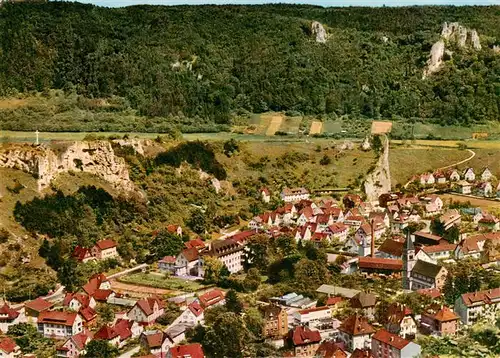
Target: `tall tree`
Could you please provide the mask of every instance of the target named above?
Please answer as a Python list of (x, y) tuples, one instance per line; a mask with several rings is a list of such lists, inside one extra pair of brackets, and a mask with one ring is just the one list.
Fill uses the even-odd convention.
[(238, 297), (237, 292), (232, 289), (230, 289), (227, 293), (225, 297), (225, 308), (230, 312), (237, 313), (235, 314), (240, 314), (243, 310), (243, 305), (239, 298)]

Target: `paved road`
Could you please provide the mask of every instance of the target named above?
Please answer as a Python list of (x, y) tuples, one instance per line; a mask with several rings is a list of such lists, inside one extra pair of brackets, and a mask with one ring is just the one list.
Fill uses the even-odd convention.
[(132, 356), (140, 351), (140, 346), (137, 346), (119, 356), (117, 357), (120, 358), (131, 358)]

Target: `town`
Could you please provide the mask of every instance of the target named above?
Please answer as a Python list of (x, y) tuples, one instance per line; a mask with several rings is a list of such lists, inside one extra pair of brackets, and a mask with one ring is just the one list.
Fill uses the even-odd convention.
[[(87, 283), (72, 292), (62, 287), (46, 296), (15, 305), (5, 301), (0, 309), (0, 330), (8, 335), (0, 338), (1, 357), (32, 357), (29, 353), (22, 351), (10, 333), (22, 330), (56, 342), (57, 357), (83, 357), (100, 350), (109, 356), (136, 357), (202, 358), (208, 348), (212, 354), (219, 348), (207, 347), (195, 337), (199, 327), (221, 325), (220, 314), (229, 311), (242, 318), (246, 326), (253, 324), (253, 340), (263, 342), (273, 355), (304, 357), (419, 357), (424, 355), (420, 343), (423, 336), (438, 339), (452, 338), (480, 322), (494, 322), (500, 310), (500, 288), (495, 275), (500, 257), (500, 221), (496, 213), (484, 211), (465, 202), (444, 201), (436, 192), (437, 184), (457, 188), (460, 194), (470, 194), (473, 187), (480, 196), (492, 196), (492, 175), (487, 169), (478, 174), (478, 183), (472, 167), (462, 172), (428, 173), (412, 178), (410, 185), (418, 186), (419, 193), (390, 192), (381, 194), (376, 202), (365, 202), (360, 194), (348, 193), (337, 199), (330, 197), (315, 197), (305, 188), (284, 188), (277, 194), (264, 187), (258, 190), (259, 200), (267, 204), (275, 196), (283, 205), (250, 219), (245, 229), (228, 234), (216, 240), (206, 241), (199, 237), (187, 238), (177, 255), (166, 256), (151, 265), (144, 264), (107, 276), (103, 273), (94, 274)], [(280, 278), (262, 277), (267, 270), (270, 245), (279, 250), (306, 251), (305, 263), (323, 266), (322, 270), (306, 266), (301, 287), (259, 293), (264, 281), (279, 282)], [(135, 292), (115, 278), (137, 272), (196, 285), (196, 289), (167, 294), (144, 287)], [(88, 248), (76, 246), (72, 256), (80, 263), (120, 260), (116, 241), (105, 239)], [(186, 237), (181, 226), (170, 224), (165, 229), (173, 237)], [(492, 277), (485, 282), (474, 276), (476, 267)], [(326, 278), (332, 269), (340, 278), (337, 284)], [(471, 267), (474, 272), (460, 273), (463, 267)], [(287, 269), (279, 268), (277, 275), (284, 275)], [(357, 283), (350, 282), (349, 277), (358, 277)]]

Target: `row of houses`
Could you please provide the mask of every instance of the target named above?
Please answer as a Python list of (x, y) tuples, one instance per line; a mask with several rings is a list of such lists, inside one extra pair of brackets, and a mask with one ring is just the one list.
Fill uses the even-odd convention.
[(440, 170), (433, 172), (428, 172), (412, 178), (412, 181), (418, 181), (422, 185), (445, 184), (449, 182), (457, 182), (463, 180), (469, 182), (473, 182), (477, 180), (484, 182), (489, 182), (493, 178), (493, 174), (491, 172), (487, 167), (481, 170), (479, 175), (476, 174), (473, 168), (469, 167), (460, 172), (456, 168), (452, 168), (444, 171)]

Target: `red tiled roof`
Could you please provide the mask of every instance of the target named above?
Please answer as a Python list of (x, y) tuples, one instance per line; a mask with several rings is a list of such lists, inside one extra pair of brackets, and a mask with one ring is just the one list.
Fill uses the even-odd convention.
[(13, 353), (16, 349), (17, 345), (15, 342), (15, 341), (8, 337), (3, 337), (5, 338), (0, 338), (0, 351), (2, 351), (8, 354), (9, 354)]
[(150, 349), (155, 348), (161, 347), (163, 340), (164, 335), (162, 331), (157, 331), (157, 332), (146, 334), (143, 333), (143, 335), (146, 339), (147, 344)]
[(167, 226), (167, 231), (171, 233), (176, 233), (178, 228), (179, 228), (179, 225), (174, 225), (172, 224)]
[(397, 335), (393, 334), (389, 332), (384, 329), (381, 329), (374, 334), (372, 338), (373, 341), (373, 339), (388, 345), (397, 349), (400, 350), (402, 349), (410, 343), (411, 342)]
[(118, 332), (115, 331), (113, 327), (106, 325), (102, 327), (101, 327), (98, 332), (94, 335), (94, 339), (97, 340), (111, 340), (119, 336)]
[(431, 312), (425, 312), (425, 316), (426, 315), (432, 318), (441, 322), (445, 322), (452, 321), (460, 319), (459, 318), (451, 309), (446, 306), (444, 306), (436, 312), (435, 313)]
[(55, 324), (67, 326), (73, 326), (74, 322), (77, 317), (77, 313), (73, 312), (49, 311), (42, 311), (38, 317), (38, 323), (42, 323)]
[(348, 227), (342, 223), (335, 223), (329, 226), (330, 231), (334, 234), (340, 233), (345, 231), (348, 230)]
[(131, 337), (132, 337), (132, 333), (131, 329), (133, 325), (134, 322), (132, 321), (127, 320), (123, 319), (119, 319), (116, 323), (113, 328), (119, 335), (120, 336), (120, 340), (123, 341)]
[(361, 269), (376, 269), (396, 271), (401, 271), (403, 268), (403, 264), (402, 260), (398, 259), (379, 258), (375, 257), (370, 257), (359, 257), (358, 262), (358, 267)]
[(327, 306), (323, 306), (319, 307), (316, 307), (300, 310), (297, 312), (299, 313), (303, 315), (303, 314), (307, 314), (312, 312), (325, 311), (331, 309)]
[(194, 358), (204, 358), (205, 356), (202, 347), (199, 343), (191, 343), (193, 344), (189, 344), (172, 347), (170, 349), (170, 353), (172, 357), (173, 358), (183, 358), (187, 357)]
[(79, 313), (87, 323), (91, 321), (97, 317), (97, 313), (94, 309), (89, 306), (88, 307), (84, 307), (79, 310)]
[(335, 342), (331, 341), (325, 341), (319, 346), (315, 356), (318, 356), (324, 358), (347, 358), (347, 355)]
[(461, 298), (465, 305), (469, 307), (478, 304), (490, 304), (494, 302), (492, 301), (498, 302), (500, 299), (500, 286), (499, 288), (462, 294)]
[(182, 250), (181, 254), (185, 257), (188, 262), (191, 262), (199, 259), (199, 253), (197, 249), (198, 248), (193, 247), (191, 248)]
[(100, 285), (104, 282), (108, 281), (108, 280), (104, 274), (100, 273), (101, 274), (96, 274), (92, 276), (89, 280), (90, 281), (81, 288), (89, 295), (93, 295), (97, 289), (99, 289)]
[(44, 311), (52, 307), (54, 303), (51, 303), (40, 297), (36, 299), (25, 304), (25, 307), (35, 311), (40, 312)]
[(298, 346), (303, 345), (314, 343), (319, 343), (321, 340), (320, 332), (316, 330), (312, 331), (309, 327), (297, 326), (290, 332), (292, 341), (294, 346)]
[(101, 251), (104, 250), (116, 247), (117, 245), (118, 244), (114, 241), (110, 239), (106, 239), (97, 242), (96, 245)]
[(215, 289), (214, 289), (198, 297), (202, 307), (206, 308), (215, 304), (223, 300), (225, 296), (223, 292), (221, 290)]
[(375, 357), (371, 354), (371, 350), (369, 349), (362, 349), (356, 348), (351, 355), (350, 358), (373, 358)]
[(136, 305), (148, 316), (154, 313), (154, 304), (157, 303), (159, 309), (163, 308), (163, 302), (159, 299), (150, 297), (145, 299), (141, 299), (136, 302)]
[(184, 244), (186, 248), (190, 248), (194, 247), (199, 249), (205, 247), (205, 243), (199, 238), (195, 238), (197, 239), (193, 239), (186, 242)]
[(245, 242), (248, 238), (257, 234), (257, 230), (247, 230), (235, 234), (228, 238), (235, 241), (236, 242), (240, 243)]
[(83, 331), (71, 337), (76, 347), (80, 350), (81, 350), (85, 347), (88, 342), (88, 341), (90, 338), (90, 333), (85, 331)]
[(78, 301), (79, 302), (81, 306), (85, 307), (89, 305), (90, 301), (90, 297), (88, 295), (81, 293), (66, 293), (63, 303), (64, 306), (69, 306), (70, 302), (74, 299)]
[(378, 251), (390, 254), (390, 255), (398, 257), (402, 256), (404, 242), (396, 240), (390, 239), (386, 239), (378, 249), (377, 251)]
[(79, 261), (83, 261), (86, 258), (91, 256), (90, 250), (87, 248), (82, 247), (77, 245), (74, 249), (72, 256)]
[(457, 245), (455, 244), (446, 244), (445, 243), (441, 244), (428, 246), (424, 246), (421, 248), (424, 252), (428, 253), (432, 253), (448, 251), (454, 251)]
[(110, 289), (98, 289), (94, 292), (93, 296), (96, 301), (106, 301), (110, 295), (114, 293), (114, 291)]
[(411, 315), (412, 313), (411, 309), (407, 307), (396, 302), (392, 303), (391, 303), (387, 309), (387, 322), (399, 325), (403, 319), (407, 316)]
[(203, 312), (204, 311), (200, 304), (198, 302), (194, 301), (188, 307), (193, 314), (197, 317), (201, 315)]
[(420, 231), (418, 231), (413, 234), (416, 236), (417, 236), (433, 240), (437, 242), (439, 242), (442, 238), (442, 237), (437, 235), (433, 235), (433, 234)]
[(422, 295), (425, 295), (430, 297), (434, 299), (440, 297), (441, 295), (441, 293), (439, 289), (435, 288), (431, 288), (427, 289), (418, 289), (416, 292)]
[(343, 301), (344, 299), (343, 297), (339, 296), (335, 296), (331, 297), (328, 297), (325, 303), (328, 306), (332, 306), (337, 304)]
[[(18, 317), (19, 316), (19, 312), (11, 308), (5, 303), (1, 308), (0, 306), (0, 316), (6, 315), (7, 316), (6, 319), (8, 320), (12, 320)], [(4, 318), (0, 317), (0, 321)]]
[(347, 333), (353, 336), (359, 335), (370, 334), (374, 332), (374, 328), (369, 324), (366, 318), (356, 314), (349, 317), (343, 321), (339, 327), (339, 330)]

